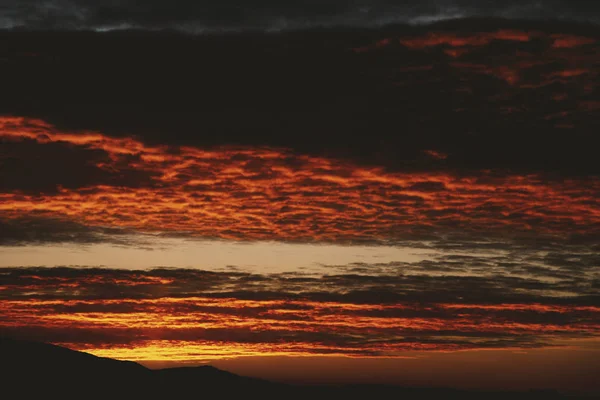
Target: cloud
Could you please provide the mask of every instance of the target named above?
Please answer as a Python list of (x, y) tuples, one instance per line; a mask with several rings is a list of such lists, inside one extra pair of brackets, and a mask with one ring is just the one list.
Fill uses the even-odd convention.
[[(206, 149), (184, 146), (173, 149), (163, 145), (149, 145), (132, 138), (117, 138), (97, 133), (74, 133), (58, 131), (42, 122), (4, 116), (0, 137), (9, 144), (32, 143), (54, 155), (55, 146), (68, 147), (75, 158), (64, 163), (64, 175), (50, 169), (49, 176), (58, 188), (46, 192), (49, 182), (44, 179), (22, 177), (10, 180), (14, 184), (2, 189), (0, 215), (16, 236), (15, 240), (25, 240), (27, 227), (35, 220), (40, 230), (31, 238), (43, 238), (45, 230), (64, 241), (68, 235), (55, 235), (71, 224), (74, 241), (82, 239), (81, 227), (107, 227), (140, 232), (186, 234), (192, 237), (214, 237), (237, 240), (270, 240), (386, 243), (427, 236), (431, 239), (460, 233), (469, 238), (484, 233), (490, 237), (545, 236), (564, 238), (597, 234), (600, 224), (597, 206), (600, 189), (600, 180), (594, 177), (550, 181), (539, 175), (475, 171), (467, 175), (441, 170), (396, 172), (380, 167), (366, 167), (341, 159), (316, 157), (276, 148), (230, 146)], [(85, 156), (88, 152), (103, 154), (93, 167), (106, 174), (93, 174), (82, 181), (77, 163), (91, 163), (93, 159)], [(37, 159), (36, 150), (19, 155), (26, 162)], [(55, 229), (38, 218), (61, 221)], [(24, 226), (17, 221), (29, 221)], [(37, 170), (44, 168), (33, 163)]]
[(119, 228), (99, 227), (91, 227), (68, 220), (53, 217), (33, 216), (25, 216), (12, 219), (0, 220), (0, 246), (23, 246), (41, 244), (75, 243), (80, 244), (106, 243), (125, 246), (144, 244), (144, 240), (137, 234), (134, 238), (128, 231)]
[(166, 296), (179, 297), (207, 296), (217, 298), (233, 298), (264, 301), (297, 300), (332, 301), (348, 301), (359, 304), (367, 304), (407, 302), (412, 303), (486, 302), (491, 304), (513, 302), (561, 304), (591, 304), (599, 294), (593, 283), (597, 262), (594, 255), (574, 252), (565, 257), (578, 258), (576, 263), (560, 266), (553, 263), (544, 263), (543, 258), (516, 254), (469, 256), (439, 255), (435, 259), (416, 262), (395, 262), (378, 264), (357, 263), (341, 266), (325, 266), (326, 275), (295, 273), (285, 273), (265, 275), (234, 271), (219, 272), (190, 269), (161, 268), (149, 270), (125, 270), (98, 268), (39, 267), (2, 269), (2, 297), (8, 299), (30, 298), (49, 299), (142, 299)]
[[(442, 170), (468, 174), (481, 170), (506, 171), (523, 174), (542, 173), (552, 178), (598, 176), (600, 169), (596, 160), (597, 100), (598, 27), (557, 23), (464, 20), (427, 27), (400, 26), (374, 29), (263, 34), (194, 36), (163, 33), (116, 32), (104, 34), (85, 32), (57, 33), (3, 32), (10, 44), (0, 52), (0, 66), (15, 79), (3, 86), (0, 113), (34, 117), (56, 126), (55, 131), (72, 133), (97, 132), (122, 139), (136, 134), (141, 143), (168, 146), (171, 152), (179, 145), (208, 149), (223, 145), (292, 149), (295, 153), (348, 160), (363, 165), (382, 166), (395, 171), (419, 171)], [(67, 158), (58, 165), (47, 164), (40, 146), (26, 142), (9, 145), (20, 154), (37, 152), (41, 159), (30, 172), (53, 189), (59, 182), (69, 187), (80, 185), (84, 180), (130, 184), (133, 179), (148, 181), (121, 166), (122, 177), (100, 167), (104, 149), (74, 149), (65, 143), (45, 143)], [(24, 166), (23, 161), (11, 156), (11, 171)], [(9, 177), (2, 181), (17, 187), (25, 184)], [(63, 179), (57, 176), (63, 171), (71, 171)], [(81, 40), (90, 44), (81, 52)], [(122, 155), (122, 162), (135, 163)]]
[[(132, 271), (97, 268), (4, 268), (0, 270), (1, 333), (68, 344), (73, 347), (93, 351), (123, 351), (129, 347), (132, 359), (143, 359), (148, 348), (156, 348), (155, 357), (166, 357), (171, 350), (200, 351), (187, 359), (218, 358), (265, 352), (297, 355), (316, 354), (335, 354), (353, 356), (400, 356), (405, 350), (454, 350), (482, 348), (525, 348), (555, 345), (557, 339), (595, 337), (598, 333), (598, 291), (578, 293), (570, 297), (553, 294), (562, 285), (578, 286), (573, 282), (545, 284), (543, 275), (527, 278), (503, 276), (499, 273), (483, 276), (438, 275), (424, 264), (419, 275), (411, 275), (410, 267), (397, 266), (395, 271), (376, 274), (345, 274), (318, 276), (295, 274), (260, 275), (236, 272), (213, 272), (177, 269), (160, 269)], [(476, 261), (464, 259), (466, 272)]]
[[(129, 167), (129, 165), (138, 161), (133, 157), (122, 156), (120, 160), (109, 159), (110, 154), (102, 149), (91, 149), (64, 142), (41, 143), (35, 140), (28, 140), (16, 141), (2, 140), (0, 155), (2, 162), (2, 168), (0, 172), (0, 191), (16, 191), (28, 193), (55, 193), (62, 188), (72, 189), (95, 185), (149, 186), (152, 176), (148, 172)], [(112, 165), (117, 168), (109, 169), (104, 165)]]
[(275, 30), (338, 25), (370, 26), (396, 22), (425, 23), (460, 17), (548, 18), (598, 22), (598, 7), (590, 2), (558, 0), (539, 2), (506, 1), (440, 0), (433, 2), (423, 2), (412, 0), (388, 0), (360, 1), (336, 0), (284, 3), (268, 0), (255, 0), (249, 3), (238, 0), (228, 0), (220, 2), (180, 0), (176, 1), (153, 0), (141, 3), (130, 0), (119, 2), (80, 0), (53, 0), (40, 3), (32, 0), (15, 2), (5, 2), (3, 6), (3, 28), (24, 27), (32, 29), (95, 29), (100, 30), (124, 28), (163, 29), (176, 29), (188, 31), (262, 29)]

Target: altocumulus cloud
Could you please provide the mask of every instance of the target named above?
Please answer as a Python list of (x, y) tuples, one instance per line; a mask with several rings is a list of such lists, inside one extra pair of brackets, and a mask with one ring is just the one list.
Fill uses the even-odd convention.
[[(22, 118), (0, 118), (0, 138), (10, 148), (25, 147), (28, 151), (15, 155), (7, 153), (7, 160), (28, 165), (28, 159), (36, 160), (37, 148), (66, 149), (74, 158), (64, 166), (78, 165), (90, 171), (81, 176), (51, 173), (52, 180), (44, 179), (44, 172), (35, 173), (29, 178), (4, 168), (8, 183), (6, 188), (0, 187), (0, 216), (13, 232), (14, 242), (26, 241), (27, 224), (37, 223), (42, 231), (49, 226), (59, 234), (68, 225), (43, 223), (43, 218), (71, 221), (73, 230), (81, 233), (81, 226), (106, 227), (143, 232), (187, 232), (194, 237), (215, 237), (226, 239), (356, 242), (384, 242), (428, 236), (432, 240), (439, 233), (453, 235), (462, 232), (466, 234), (547, 235), (566, 237), (595, 235), (598, 231), (597, 199), (600, 183), (596, 177), (548, 181), (542, 175), (496, 174), (486, 171), (474, 171), (468, 176), (437, 170), (392, 173), (380, 167), (364, 167), (342, 160), (295, 154), (285, 149), (238, 147), (208, 149), (182, 147), (173, 152), (166, 146), (150, 146), (131, 138), (115, 138), (92, 132), (73, 133), (58, 132), (39, 121), (36, 129), (29, 128)], [(49, 160), (41, 159), (33, 170), (44, 171)], [(2, 242), (11, 243), (10, 237), (3, 237)]]

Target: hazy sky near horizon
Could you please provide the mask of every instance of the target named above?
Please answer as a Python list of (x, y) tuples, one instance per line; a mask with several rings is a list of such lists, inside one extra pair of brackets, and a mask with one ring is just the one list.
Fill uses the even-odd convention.
[(22, 246), (4, 246), (2, 250), (3, 256), (0, 262), (0, 267), (21, 266), (25, 267), (46, 266), (98, 266), (127, 269), (144, 269), (161, 267), (215, 270), (233, 269), (261, 273), (276, 273), (300, 271), (319, 273), (327, 271), (326, 265), (342, 265), (356, 263), (372, 263), (413, 262), (432, 258), (435, 252), (426, 248), (414, 248), (388, 245), (390, 246), (290, 243), (281, 243), (270, 241), (249, 242), (171, 238), (157, 238), (147, 235), (130, 235), (131, 245), (100, 243), (82, 245), (66, 243), (52, 246), (45, 244)]

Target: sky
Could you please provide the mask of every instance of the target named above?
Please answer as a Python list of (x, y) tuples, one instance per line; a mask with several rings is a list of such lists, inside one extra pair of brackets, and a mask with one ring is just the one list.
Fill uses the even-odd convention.
[(332, 2), (259, 4), (188, 2), (109, 3), (79, 1), (0, 2), (0, 72), (7, 77), (0, 103), (0, 334), (54, 343), (97, 355), (140, 362), (151, 367), (209, 364), (242, 374), (296, 383), (356, 382), (494, 389), (543, 388), (600, 392), (600, 218), (599, 109), (600, 33), (593, 4), (581, 1), (495, 2)]

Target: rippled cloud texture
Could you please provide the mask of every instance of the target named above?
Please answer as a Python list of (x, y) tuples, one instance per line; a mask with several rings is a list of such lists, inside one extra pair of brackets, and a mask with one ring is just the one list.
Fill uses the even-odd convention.
[[(349, 266), (324, 277), (296, 274), (261, 275), (246, 273), (167, 269), (134, 272), (121, 270), (57, 268), (2, 269), (3, 283), (0, 294), (3, 299), (0, 332), (21, 334), (31, 338), (49, 340), (97, 354), (144, 361), (160, 360), (179, 361), (218, 359), (246, 355), (285, 355), (402, 356), (406, 350), (454, 350), (500, 348), (530, 348), (552, 346), (556, 340), (597, 337), (599, 330), (600, 308), (594, 295), (584, 295), (590, 289), (584, 277), (568, 268), (562, 268), (560, 277), (550, 271), (529, 275), (530, 271), (503, 273), (494, 268), (498, 261), (466, 257), (459, 263), (452, 259), (421, 265)], [(561, 291), (566, 292), (575, 297), (561, 298)], [(440, 270), (453, 270), (443, 275), (434, 275)], [(492, 271), (478, 272), (487, 265)], [(454, 275), (463, 271), (469, 276)]]

